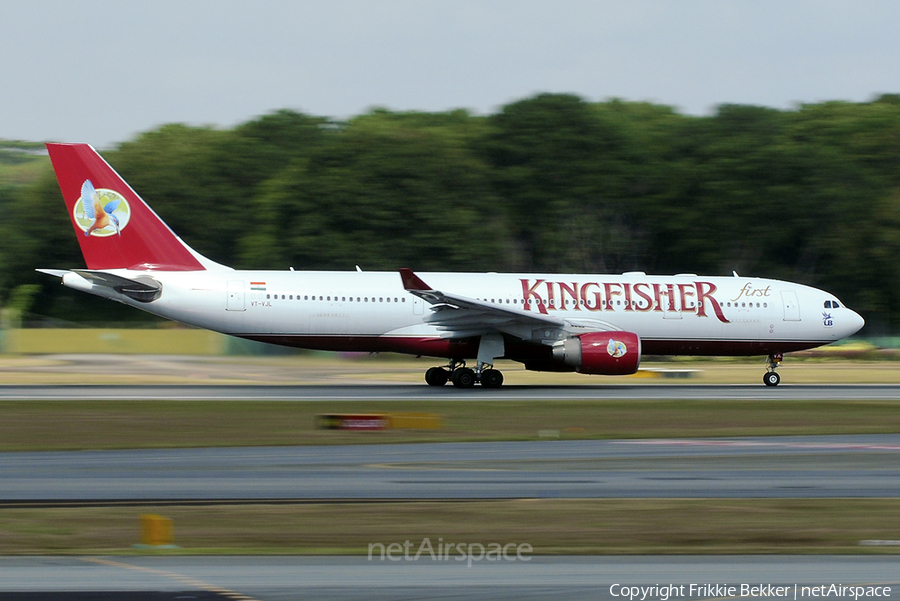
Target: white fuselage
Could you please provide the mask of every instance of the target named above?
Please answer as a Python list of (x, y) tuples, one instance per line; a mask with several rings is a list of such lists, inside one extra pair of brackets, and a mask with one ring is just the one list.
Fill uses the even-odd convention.
[[(556, 327), (515, 324), (498, 328), (512, 340), (547, 345), (583, 330), (625, 330), (640, 335), (645, 354), (747, 355), (780, 353), (823, 345), (855, 333), (863, 324), (862, 318), (825, 291), (783, 281), (743, 277), (649, 276), (639, 272), (620, 275), (581, 275), (453, 273), (419, 273), (435, 290), (452, 290), (455, 294), (524, 314), (557, 317), (572, 325)], [(397, 272), (244, 271), (223, 269), (208, 271), (161, 272), (157, 271), (107, 270), (123, 277), (149, 276), (162, 284), (162, 294), (149, 304), (133, 300), (106, 287), (94, 285), (75, 273), (67, 273), (62, 282), (68, 286), (117, 300), (164, 317), (227, 334), (304, 348), (368, 351), (395, 351), (437, 356), (470, 355), (473, 350), (459, 346), (450, 351), (447, 342), (475, 336), (477, 332), (449, 332), (429, 322), (432, 306), (405, 289)]]

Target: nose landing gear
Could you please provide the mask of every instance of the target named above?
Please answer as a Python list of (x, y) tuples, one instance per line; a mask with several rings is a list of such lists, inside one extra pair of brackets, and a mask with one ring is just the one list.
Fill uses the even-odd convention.
[(779, 374), (775, 371), (781, 364), (783, 360), (783, 353), (768, 355), (766, 366), (767, 370), (763, 377), (763, 381), (766, 386), (773, 387), (778, 385), (781, 379)]

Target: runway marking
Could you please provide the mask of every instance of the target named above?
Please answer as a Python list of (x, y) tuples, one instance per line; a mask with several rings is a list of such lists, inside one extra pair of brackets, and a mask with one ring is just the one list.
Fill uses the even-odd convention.
[(92, 563), (158, 575), (174, 580), (191, 587), (220, 595), (236, 601), (258, 601), (257, 599), (240, 593), (209, 584), (182, 574), (135, 565), (123, 562), (99, 558), (86, 557), (80, 559), (86, 562)]
[[(430, 461), (425, 462), (376, 463), (368, 464), (364, 464), (363, 467), (374, 469), (416, 470), (429, 469), (436, 471), (461, 471), (500, 472), (511, 471), (500, 468), (486, 468), (464, 467), (451, 467), (449, 466), (435, 467), (446, 462)], [(475, 461), (468, 461), (468, 463), (475, 463)]]
[(804, 443), (745, 441), (696, 440), (664, 439), (649, 440), (617, 441), (613, 444), (670, 446), (702, 446), (725, 447), (754, 447), (777, 448), (814, 449), (839, 450), (871, 450), (900, 451), (900, 444), (871, 444), (849, 443)]

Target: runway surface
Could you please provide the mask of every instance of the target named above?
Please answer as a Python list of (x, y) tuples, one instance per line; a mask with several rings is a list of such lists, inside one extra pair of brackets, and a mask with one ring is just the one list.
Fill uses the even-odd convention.
[[(470, 499), (493, 498), (900, 497), (900, 435), (870, 435), (670, 440), (565, 441), (67, 452), (0, 453), (0, 502), (28, 504), (35, 501), (86, 502), (182, 500)], [(653, 585), (703, 583), (891, 585), (892, 591), (877, 601), (900, 597), (900, 558), (894, 556), (584, 557), (531, 557), (529, 561), (459, 562), (450, 560), (382, 561), (377, 556), (370, 561), (364, 557), (0, 557), (0, 601), (227, 599), (249, 601), (411, 599), (596, 599), (624, 601), (610, 591), (613, 584)], [(343, 386), (2, 386), (0, 399), (95, 399), (418, 400), (676, 399), (817, 400), (841, 399), (900, 400), (900, 386), (729, 386), (683, 385), (509, 386), (498, 391), (435, 389), (420, 385)], [(679, 598), (697, 599), (726, 598), (710, 594)], [(645, 601), (666, 601), (651, 594)]]
[(441, 388), (430, 387), (424, 384), (372, 385), (141, 385), (0, 385), (0, 400), (139, 400), (148, 399), (171, 400), (282, 400), (286, 401), (439, 400), (543, 400), (604, 399), (720, 399), (767, 400), (900, 400), (900, 385), (865, 384), (861, 385), (798, 385), (785, 384), (772, 388), (760, 384), (749, 385), (680, 384), (676, 385), (633, 385), (507, 386), (494, 390), (479, 388), (461, 390), (449, 385)]
[(900, 435), (837, 436), (670, 440), (557, 441), (184, 449), (111, 451), (0, 453), (0, 501), (60, 500), (347, 499), (616, 498), (701, 498), (706, 497), (759, 498), (900, 497)]
[[(0, 599), (40, 598), (44, 601), (87, 598), (76, 594), (92, 591), (91, 599), (139, 599), (137, 592), (154, 592), (152, 599), (242, 599), (246, 601), (292, 601), (298, 598), (357, 601), (373, 599), (547, 599), (566, 600), (597, 599), (622, 600), (620, 587), (611, 589), (611, 585), (686, 585), (686, 593), (691, 583), (748, 584), (755, 586), (770, 584), (788, 586), (790, 593), (775, 599), (793, 599), (793, 586), (833, 584), (892, 587), (879, 601), (900, 598), (900, 560), (895, 556), (814, 556), (758, 556), (532, 557), (527, 561), (474, 562), (472, 566), (454, 560), (382, 561), (376, 557), (371, 561), (364, 557), (119, 557), (97, 558), (44, 557), (0, 557)], [(15, 597), (15, 591), (42, 591), (40, 597)], [(711, 599), (723, 595), (693, 595), (677, 599)], [(103, 596), (103, 592), (128, 591), (129, 596)], [(660, 595), (649, 595), (644, 601), (664, 601)], [(758, 599), (761, 595), (734, 596), (743, 599)], [(796, 597), (813, 601), (811, 595)]]

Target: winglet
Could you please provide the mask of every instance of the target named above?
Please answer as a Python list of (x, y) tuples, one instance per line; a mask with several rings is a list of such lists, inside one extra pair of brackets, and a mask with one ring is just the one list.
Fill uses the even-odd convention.
[(434, 290), (422, 280), (409, 268), (400, 268), (399, 270), (405, 290), (412, 291), (430, 291)]

